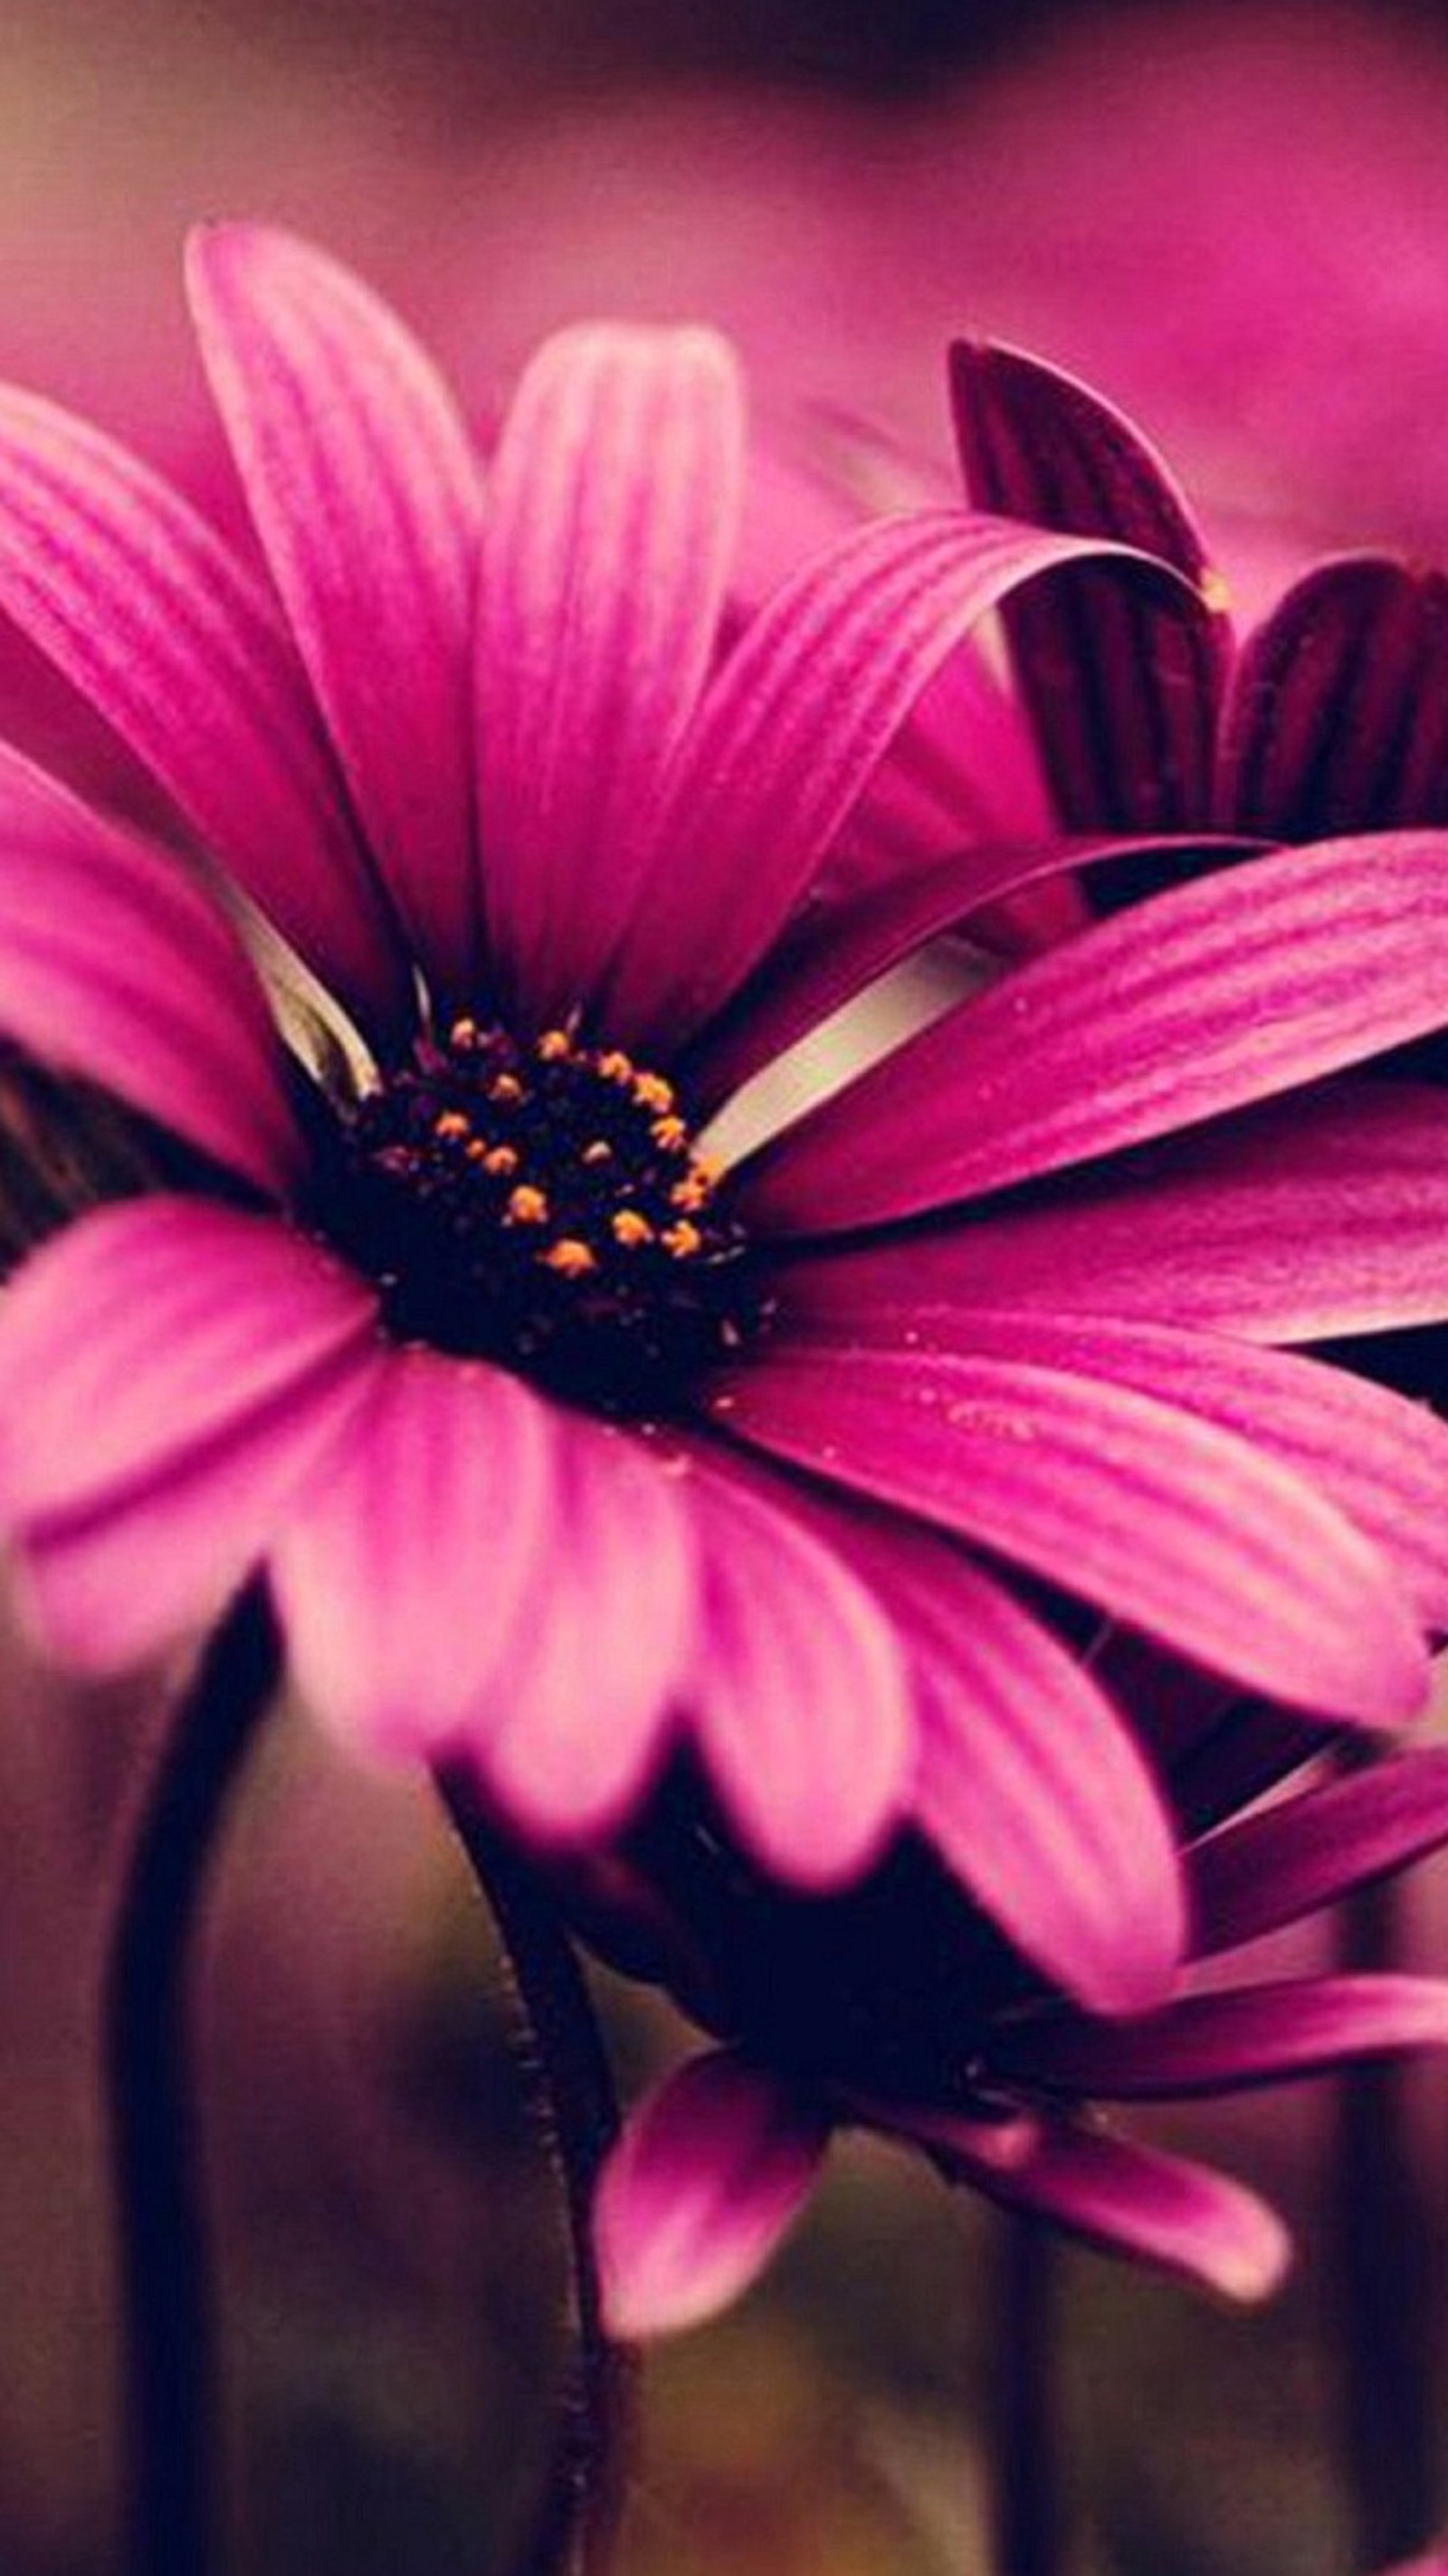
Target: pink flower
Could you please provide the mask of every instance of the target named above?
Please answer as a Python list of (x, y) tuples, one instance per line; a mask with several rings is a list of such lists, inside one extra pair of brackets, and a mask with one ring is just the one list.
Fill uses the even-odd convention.
[[(701, 2322), (754, 2279), (810, 2194), (834, 2129), (864, 2126), (918, 2149), (950, 2181), (1238, 2299), (1258, 2299), (1277, 2285), (1290, 2247), (1276, 2215), (1240, 2184), (1106, 2125), (1095, 2102), (1185, 2099), (1317, 2074), (1354, 2059), (1448, 2041), (1448, 1983), (1399, 1974), (1314, 1975), (1191, 1986), (1144, 2016), (1106, 2021), (1045, 1990), (937, 1876), (902, 1855), (861, 1894), (810, 1907), (729, 1884), (696, 1855), (667, 1876), (686, 2002), (726, 2043), (671, 2073), (633, 2116), (601, 2177), (595, 2223), (607, 2307), (615, 2333), (637, 2337)], [(1308, 1787), (1187, 1844), (1193, 1958), (1212, 1962), (1448, 1839), (1448, 1753), (1411, 1754), (1334, 1785)]]
[[(266, 1567), (303, 1694), (360, 1747), (472, 1763), (495, 1810), (549, 1852), (612, 1836), (687, 1743), (741, 1848), (787, 1884), (818, 1891), (854, 1880), (911, 1819), (1038, 1967), (1097, 2009), (1138, 2010), (1165, 1990), (1183, 1934), (1180, 1876), (1157, 1789), (1116, 1706), (1060, 1639), (1057, 1590), (1242, 1689), (1319, 1717), (1390, 1725), (1424, 1700), (1427, 1633), (1448, 1626), (1448, 1433), (1379, 1389), (1267, 1345), (1444, 1313), (1448, 1111), (1431, 1095), (1334, 1085), (1338, 1069), (1448, 1017), (1448, 882), (1441, 834), (1409, 833), (1260, 858), (1101, 925), (978, 992), (721, 1175), (698, 1147), (699, 1127), (761, 1066), (939, 924), (941, 888), (910, 876), (809, 905), (921, 693), (948, 682), (993, 726), (999, 702), (960, 646), (1022, 584), (1100, 559), (1101, 546), (941, 510), (860, 527), (805, 565), (723, 649), (741, 410), (729, 353), (707, 332), (581, 329), (548, 344), (522, 380), (482, 495), (476, 461), (430, 363), (362, 286), (297, 242), (243, 226), (202, 234), (191, 267), (200, 343), (266, 559), (264, 581), (168, 488), (99, 434), (33, 396), (0, 399), (0, 603), (153, 771), (205, 852), (309, 970), (279, 968), (285, 1047), (240, 942), (192, 873), (8, 755), (0, 769), (0, 1025), (53, 1064), (106, 1086), (205, 1160), (209, 1182), (89, 1214), (33, 1255), (0, 1313), (0, 1507), (31, 1621), (56, 1654), (93, 1669), (135, 1663), (204, 1628), (251, 1570)], [(1042, 853), (979, 848), (954, 864), (952, 907), (1041, 878)], [(1121, 557), (1118, 577), (1198, 635), (1209, 613), (1187, 583), (1146, 558)]]

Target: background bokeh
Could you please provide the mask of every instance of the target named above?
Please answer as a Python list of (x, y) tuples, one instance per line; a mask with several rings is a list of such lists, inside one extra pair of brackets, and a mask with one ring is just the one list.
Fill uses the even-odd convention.
[[(869, 489), (856, 425), (873, 424), (930, 473), (948, 472), (940, 355), (952, 328), (1022, 338), (1090, 374), (1152, 425), (1200, 495), (1245, 600), (1311, 546), (1448, 547), (1448, 50), (1433, 9), (818, 0), (8, 0), (0, 30), (0, 372), (55, 393), (130, 437), (233, 523), (238, 508), (187, 347), (176, 250), (194, 215), (244, 211), (298, 224), (368, 270), (440, 349), (482, 428), (537, 334), (582, 311), (706, 316), (735, 332), (749, 361), (762, 447)], [(426, 1794), (351, 1770), (293, 1713), (256, 1770), (218, 1884), (202, 1989), (209, 2129), (222, 2234), (240, 2576), (504, 2576), (540, 2473), (562, 2360), (563, 2260), (546, 2163), (523, 2108), (505, 1986), (483, 1917)], [(902, 2161), (865, 2147), (842, 2155), (823, 2204), (768, 2284), (735, 2318), (653, 2359), (624, 2576), (983, 2576), (981, 2442), (990, 2411), (996, 2229)], [(120, 1839), (158, 1721), (134, 1696), (77, 1701), (28, 1669), (13, 1642), (2, 1658), (0, 1924), (0, 2565), (15, 2576), (99, 2576), (112, 2562), (112, 2321), (102, 2163), (90, 2078), (95, 1989)], [(1059, 2268), (1061, 2403), (1070, 2446), (1074, 2576), (1368, 2576), (1353, 2563), (1334, 2412), (1332, 2330), (1341, 2306), (1321, 2163), (1327, 2104), (1308, 2092), (1183, 2124), (1298, 2218), (1304, 2259), (1272, 2313), (1244, 2320), (1076, 2254)], [(109, 755), (13, 645), (0, 637), (0, 724), (111, 781)], [(659, 2007), (605, 1990), (621, 2070), (634, 2082), (674, 2043)], [(1444, 2082), (1427, 2072), (1410, 2087), (1426, 2206), (1447, 2212)], [(1408, 1908), (1405, 1941), (1422, 1964), (1446, 1964), (1448, 1915), (1430, 1880)], [(1438, 2222), (1424, 2251), (1439, 2312), (1447, 2254)], [(773, 515), (758, 555), (808, 536)]]

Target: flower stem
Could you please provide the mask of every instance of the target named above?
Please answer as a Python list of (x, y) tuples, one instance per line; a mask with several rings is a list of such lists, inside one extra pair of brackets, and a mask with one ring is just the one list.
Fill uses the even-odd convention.
[(599, 2169), (618, 2132), (618, 2111), (609, 2067), (578, 1958), (555, 1908), (533, 1874), (495, 1833), (482, 1812), (465, 1769), (452, 1766), (439, 1772), (438, 1787), (498, 1927), (532, 2045), (526, 2062), (534, 2080), (534, 2106), (561, 2184), (567, 2222), (577, 2343), (573, 2376), (541, 2509), (516, 2564), (516, 2576), (604, 2576), (612, 2558), (633, 2445), (635, 2366), (631, 2352), (611, 2341), (604, 2328), (591, 2233), (591, 2204)]
[(993, 2547), (997, 2576), (1060, 2576), (1063, 2542), (1054, 2357), (1057, 2300), (1055, 2247), (1048, 2233), (1030, 2218), (1006, 2216), (998, 2228), (991, 2421), (988, 2454)]
[(144, 1801), (119, 1902), (103, 2000), (105, 2068), (120, 2249), (127, 2576), (205, 2576), (213, 2544), (213, 2344), (207, 2236), (199, 2178), (186, 1994), (189, 1960), (209, 1863), (228, 1798), (278, 1676), (278, 1640), (263, 1593), (256, 1586), (244, 1594), (207, 1646)]
[[(1435, 2316), (1440, 2270), (1436, 2242), (1411, 2150), (1411, 2069), (1392, 2060), (1349, 2070), (1339, 2086), (1334, 2158), (1339, 2296), (1336, 2316), (1342, 2455), (1349, 2489), (1356, 2559), (1368, 2567), (1402, 2558), (1423, 2546), (1437, 2517)], [(1360, 1889), (1342, 1909), (1341, 1962), (1348, 1971), (1378, 1971), (1402, 1964), (1397, 1886), (1386, 1883)]]

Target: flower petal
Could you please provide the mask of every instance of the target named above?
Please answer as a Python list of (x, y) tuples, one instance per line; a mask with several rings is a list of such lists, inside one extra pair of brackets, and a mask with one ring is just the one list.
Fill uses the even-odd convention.
[(469, 1746), (483, 1747), (511, 1707), (495, 1687), (500, 1666), (510, 1658), (517, 1619), (548, 1615), (540, 1568), (566, 1582), (557, 1560), (558, 1452), (568, 1430), (519, 1380), (492, 1367), (407, 1349), (390, 1356), (376, 1372), (343, 1451), (297, 1496), (273, 1554), (273, 1580), (299, 1688), (321, 1718), (371, 1751), (439, 1760)]
[(818, 894), (797, 917), (721, 1015), (706, 1028), (680, 1070), (693, 1099), (710, 1108), (916, 948), (982, 910), (1044, 888), (1064, 894), (1078, 872), (1123, 856), (1155, 857), (1186, 852), (1214, 858), (1250, 854), (1258, 845), (1228, 838), (1111, 838), (1104, 840), (1057, 839), (1033, 845), (974, 844), (852, 884), (842, 894)]
[(1011, 1358), (880, 1352), (851, 1342), (829, 1347), (776, 1343), (722, 1389), (729, 1432), (820, 1475), (980, 1541), (1243, 1684), (1323, 1714), (1383, 1724), (1415, 1714), (1426, 1698), (1427, 1659), (1406, 1605), (1379, 1552), (1298, 1476), (1234, 1433), (1128, 1389)]
[(188, 248), (188, 281), (200, 348), (264, 552), (373, 853), (434, 989), (456, 1001), (475, 986), (478, 947), (472, 855), (470, 653), (482, 489), (470, 443), (449, 395), (427, 358), (389, 309), (337, 263), (285, 233), (262, 225), (230, 224), (198, 228)]
[[(1448, 1224), (1448, 1098), (1431, 1087), (1352, 1081), (1243, 1114), (1229, 1125), (1161, 1143), (1117, 1172), (1084, 1176), (1046, 1207), (995, 1214), (910, 1243), (910, 1294), (917, 1302), (1165, 1318), (1266, 1341), (1315, 1341), (1448, 1317), (1448, 1270), (1442, 1256)], [(899, 1304), (901, 1251), (896, 1244), (789, 1263), (790, 1306), (847, 1317), (860, 1327), (869, 1306)]]
[(324, 982), (372, 1033), (396, 1031), (411, 1014), (411, 985), (394, 925), (361, 849), (283, 624), (260, 584), (178, 494), (102, 434), (37, 397), (0, 388), (0, 608), (95, 707), (162, 784), (201, 839)]
[(773, 2078), (728, 2051), (694, 2059), (666, 2079), (633, 2116), (605, 2165), (595, 2205), (594, 2229), (607, 2329), (617, 2338), (634, 2339), (698, 2324), (724, 2308), (756, 2279), (801, 2208), (820, 2170), (829, 2132), (822, 2115), (795, 2101)]
[(1000, 2204), (1053, 2221), (1112, 2253), (1138, 2258), (1238, 2301), (1263, 2300), (1278, 2287), (1290, 2259), (1290, 2242), (1276, 2214), (1243, 2187), (1198, 2165), (1096, 2129), (1062, 2126), (1044, 2130), (1036, 2154), (1011, 2167), (956, 2156), (958, 2174)]
[(999, 2063), (1039, 2081), (1119, 2098), (1156, 2099), (1187, 2097), (1319, 2074), (1358, 2058), (1448, 2045), (1448, 1981), (1392, 1974), (1288, 1979), (1195, 1996), (1129, 2023), (1102, 2023), (1067, 2015), (1005, 2041)]
[(880, 1223), (1056, 1171), (1265, 1098), (1430, 1030), (1448, 1016), (1448, 835), (1402, 833), (1272, 854), (1174, 888), (1041, 955), (956, 1007), (813, 1111), (756, 1157), (747, 1207), (760, 1224), (797, 1231)]
[(563, 1019), (592, 993), (638, 889), (648, 820), (667, 764), (697, 699), (716, 648), (735, 531), (742, 459), (743, 401), (730, 348), (712, 332), (592, 326), (557, 334), (534, 359), (515, 394), (493, 467), (483, 561), (478, 648), (480, 820), (490, 946), (513, 1004), (536, 1023)]
[(1101, 556), (1116, 560), (1115, 578), (1170, 582), (1166, 569), (1122, 550), (941, 511), (857, 528), (808, 563), (756, 614), (717, 675), (678, 749), (650, 836), (641, 895), (608, 980), (601, 1014), (610, 1029), (645, 1052), (676, 1047), (724, 1004), (780, 931), (920, 695), (984, 617), (1021, 584)]
[(1165, 1994), (1182, 1955), (1186, 1919), (1173, 1835), (1159, 1793), (1125, 1723), (1084, 1667), (995, 1578), (953, 1549), (881, 1526), (864, 1534), (858, 1552), (908, 1641), (922, 1695), (920, 1768), (914, 1800), (916, 1822), (957, 1878), (1039, 1969), (1090, 2008), (1108, 2013), (1139, 2011)]
[(975, 506), (1049, 528), (1120, 540), (1161, 557), (1180, 570), (1198, 598), (1133, 592), (1096, 574), (1006, 605), (1005, 620), (1015, 665), (1064, 823), (1072, 829), (1161, 830), (1201, 822), (1210, 805), (1216, 715), (1231, 637), (1201, 535), (1160, 458), (1124, 416), (1064, 372), (1003, 346), (962, 341), (951, 350), (951, 374), (957, 431), (967, 486)]
[(1448, 1628), (1448, 1428), (1423, 1407), (1351, 1374), (1310, 1360), (1168, 1325), (989, 1309), (971, 1304), (949, 1312), (920, 1300), (912, 1274), (908, 1294), (893, 1312), (875, 1301), (853, 1317), (836, 1289), (836, 1329), (881, 1349), (1003, 1357), (1125, 1386), (1235, 1431), (1297, 1472), (1359, 1527), (1398, 1569), (1426, 1627)]
[(180, 864), (95, 814), (18, 755), (0, 744), (0, 1028), (46, 1062), (99, 1084), (268, 1193), (283, 1192), (296, 1176), (301, 1147), (282, 1081), (281, 1055), (253, 969), (221, 913)]
[(784, 1508), (774, 1508), (735, 1476), (704, 1472), (692, 1488), (708, 1551), (705, 1584), (707, 1641), (702, 1652), (695, 1721), (700, 1747), (726, 1811), (747, 1848), (780, 1878), (820, 1892), (860, 1876), (901, 1814), (916, 1743), (900, 1643), (883, 1608), (837, 1556)]
[(365, 1390), (375, 1334), (375, 1302), (363, 1284), (282, 1224), (190, 1200), (157, 1197), (107, 1208), (64, 1230), (21, 1268), (0, 1307), (0, 1519), (18, 1549), (25, 1606), (57, 1657), (95, 1670), (139, 1662), (210, 1619), (267, 1546), (289, 1496), (350, 1418)]
[(1316, 566), (1289, 591), (1243, 649), (1224, 715), (1220, 812), (1247, 829), (1293, 840), (1448, 821), (1448, 576), (1418, 572), (1389, 558), (1363, 554)]
[(501, 1717), (478, 1756), (482, 1779), (517, 1824), (536, 1840), (565, 1845), (612, 1830), (640, 1797), (664, 1751), (675, 1710), (690, 1696), (699, 1619), (697, 1541), (686, 1481), (673, 1478), (631, 1437), (570, 1417), (560, 1452), (549, 1545), (514, 1621), (496, 1686)]
[(1196, 1952), (1202, 1956), (1233, 1948), (1335, 1902), (1343, 1895), (1441, 1846), (1448, 1838), (1448, 1749), (1432, 1748), (1374, 1764), (1361, 1773), (1278, 1801), (1264, 1810), (1231, 1823), (1193, 1848), (1188, 1858)]

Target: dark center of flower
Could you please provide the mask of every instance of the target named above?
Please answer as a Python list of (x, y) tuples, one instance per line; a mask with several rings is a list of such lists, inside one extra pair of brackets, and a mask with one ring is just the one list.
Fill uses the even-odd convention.
[(524, 1046), (504, 1028), (460, 1017), (443, 1037), (419, 1041), (411, 1057), (343, 1114), (340, 1182), (326, 1228), (383, 1288), (389, 1325), (399, 1337), (514, 1362), (561, 1391), (613, 1413), (665, 1410), (692, 1377), (736, 1351), (762, 1311), (757, 1279), (741, 1229), (720, 1204), (718, 1170), (696, 1150), (670, 1083), (615, 1049), (586, 1045), (567, 1029), (551, 1029)]

